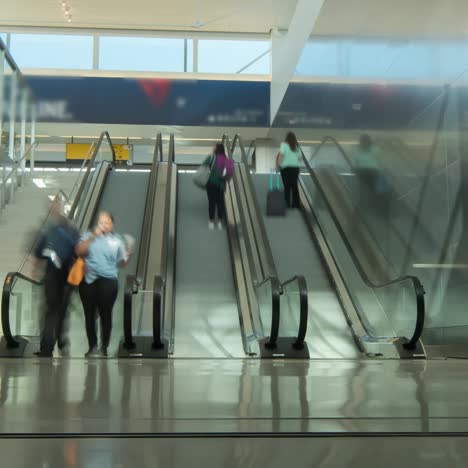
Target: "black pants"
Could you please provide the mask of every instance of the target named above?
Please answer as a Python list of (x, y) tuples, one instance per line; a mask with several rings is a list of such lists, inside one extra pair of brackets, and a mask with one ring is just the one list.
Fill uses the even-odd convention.
[[(287, 207), (300, 208), (298, 185), (299, 168), (292, 167), (288, 167), (281, 170), (281, 175), (284, 187), (284, 194)], [(292, 193), (292, 206), (291, 203), (291, 191)]]
[(224, 188), (214, 184), (207, 183), (206, 188), (209, 205), (209, 217), (210, 221), (214, 221), (215, 215), (216, 209), (217, 211), (218, 219), (221, 221), (224, 217)]
[(89, 348), (97, 347), (96, 320), (97, 313), (99, 313), (101, 324), (101, 345), (103, 349), (107, 349), (110, 340), (112, 325), (112, 311), (118, 292), (118, 279), (100, 277), (92, 283), (88, 285), (84, 280), (79, 287), (80, 296), (84, 309), (86, 330)]
[(63, 270), (57, 269), (52, 263), (48, 262), (44, 279), (44, 285), (46, 305), (43, 328), (41, 336), (40, 349), (43, 354), (52, 354), (54, 348), (57, 341), (59, 348), (63, 348), (67, 344), (64, 335), (64, 323), (70, 295), (70, 289), (67, 283), (67, 273)]

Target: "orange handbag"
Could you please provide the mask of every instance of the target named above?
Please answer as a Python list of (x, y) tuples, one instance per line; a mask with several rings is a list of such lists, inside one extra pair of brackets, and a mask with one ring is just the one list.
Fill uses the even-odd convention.
[(70, 285), (75, 286), (79, 286), (84, 279), (85, 271), (85, 263), (83, 257), (78, 257), (70, 270), (67, 280)]

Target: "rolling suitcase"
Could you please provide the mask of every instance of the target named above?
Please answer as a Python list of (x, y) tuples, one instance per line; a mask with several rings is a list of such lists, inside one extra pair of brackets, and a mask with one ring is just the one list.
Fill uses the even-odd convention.
[(286, 211), (286, 204), (284, 196), (284, 191), (280, 189), (279, 173), (276, 173), (276, 188), (273, 187), (273, 172), (270, 172), (270, 186), (269, 191), (267, 195), (267, 208), (266, 210), (267, 216), (284, 216)]

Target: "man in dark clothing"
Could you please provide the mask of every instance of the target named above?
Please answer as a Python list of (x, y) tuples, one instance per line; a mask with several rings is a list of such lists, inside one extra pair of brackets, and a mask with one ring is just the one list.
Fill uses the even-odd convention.
[(35, 251), (35, 256), (46, 261), (44, 281), (44, 287), (46, 306), (43, 329), (41, 335), (40, 350), (34, 354), (40, 357), (51, 357), (56, 343), (61, 351), (65, 353), (68, 343), (64, 336), (64, 321), (71, 291), (67, 283), (68, 274), (74, 258), (74, 250), (80, 235), (58, 209), (54, 208), (53, 219), (39, 241)]

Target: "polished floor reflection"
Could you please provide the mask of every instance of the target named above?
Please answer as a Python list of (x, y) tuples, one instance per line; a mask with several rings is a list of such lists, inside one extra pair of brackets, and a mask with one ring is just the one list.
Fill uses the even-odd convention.
[(159, 438), (131, 439), (127, 438), (81, 439), (58, 439), (0, 440), (0, 452), (9, 454), (8, 467), (13, 468), (39, 467), (56, 468), (124, 468), (137, 466), (141, 468), (157, 467), (252, 468), (267, 466), (271, 468), (283, 468), (294, 464), (295, 468), (317, 467), (326, 468), (346, 467), (350, 468), (408, 466), (415, 468), (466, 467), (468, 459), (467, 437), (426, 437), (345, 437), (333, 438), (313, 437), (301, 438), (269, 437), (175, 438)]
[(468, 362), (459, 360), (409, 361), (287, 361), (233, 360), (95, 360), (87, 361), (82, 359), (26, 360), (1, 360), (0, 433), (100, 434), (139, 433), (266, 433), (377, 432), (450, 432), (468, 431), (468, 408), (466, 401)]

